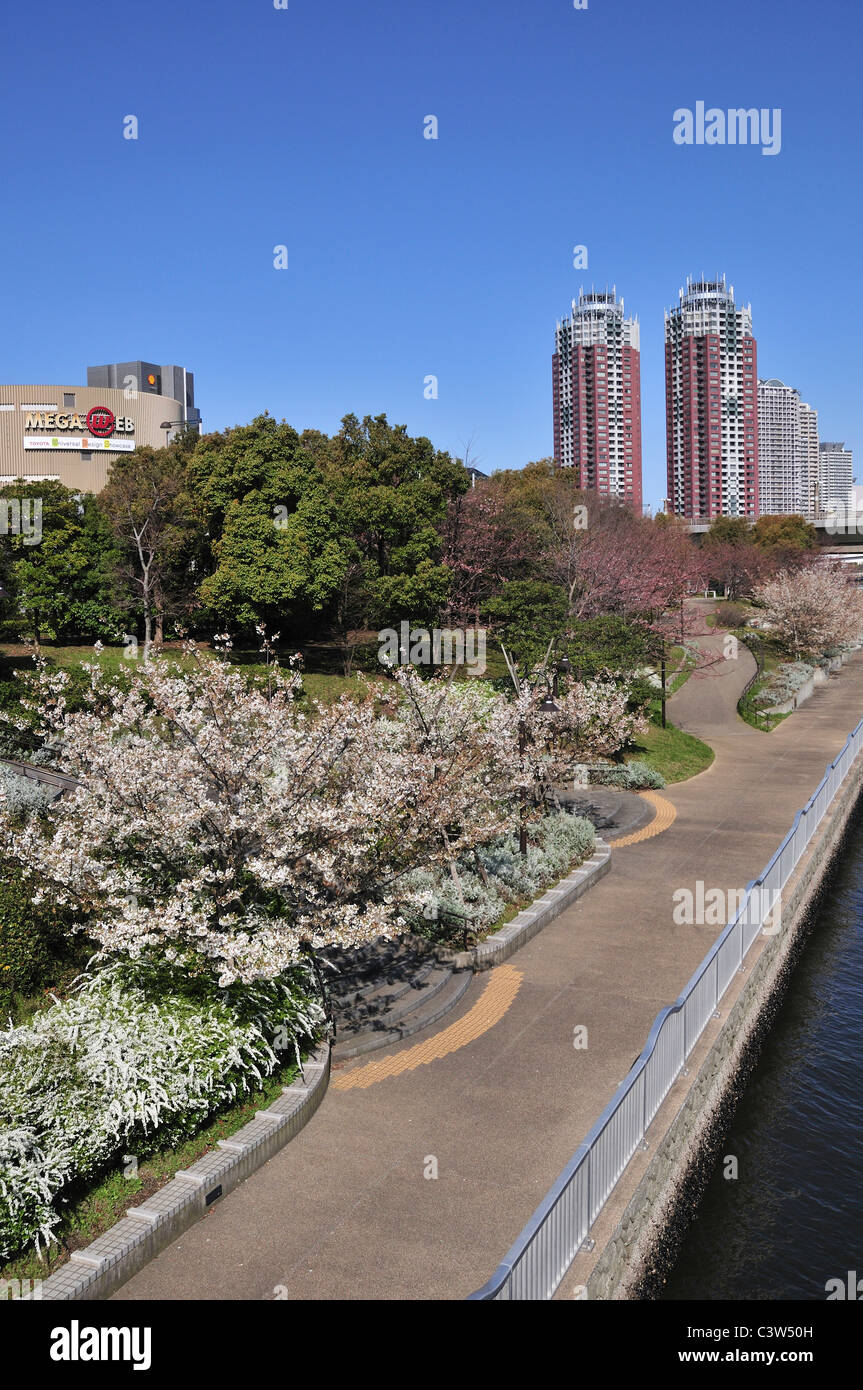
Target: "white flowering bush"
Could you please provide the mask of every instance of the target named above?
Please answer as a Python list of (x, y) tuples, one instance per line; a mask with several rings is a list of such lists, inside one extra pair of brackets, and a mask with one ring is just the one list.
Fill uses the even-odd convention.
[(51, 1241), (61, 1217), (64, 1195), (71, 1184), (97, 1175), (127, 1152), (140, 1152), (189, 1136), (213, 1113), (256, 1087), (281, 1061), (315, 1036), (324, 1016), (301, 977), (235, 992), (220, 992), (202, 982), (195, 990), (182, 986), (162, 969), (110, 967), (89, 978), (66, 1002), (57, 1002), (23, 1026), (0, 1033), (0, 1258)]
[(840, 643), (857, 644), (863, 636), (863, 596), (853, 576), (843, 567), (821, 563), (807, 568), (780, 571), (753, 591), (754, 598), (765, 610), (765, 625), (785, 649), (796, 658), (808, 654), (817, 655)]
[(391, 685), (360, 702), (345, 697), (331, 706), (298, 703), (299, 677), (271, 672), (266, 688), (252, 685), (226, 661), (203, 656), (189, 643), (190, 670), (182, 671), (165, 659), (149, 661), (121, 688), (93, 664), (83, 710), (66, 707), (67, 674), (40, 669), (35, 692), (22, 702), (40, 721), (41, 738), (57, 748), (60, 767), (80, 780), (77, 789), (22, 828), (0, 808), (0, 845), (29, 875), (35, 903), (46, 897), (75, 908), (105, 957), (163, 958), (194, 974), (207, 969), (222, 985), (276, 978), (314, 949), (354, 946), (405, 930), (398, 908), (398, 880), (415, 865), (451, 862), (453, 855), (496, 834), (512, 821), (514, 797), (530, 775), (520, 761), (513, 703), (471, 684), (421, 680), (411, 670), (399, 671)]

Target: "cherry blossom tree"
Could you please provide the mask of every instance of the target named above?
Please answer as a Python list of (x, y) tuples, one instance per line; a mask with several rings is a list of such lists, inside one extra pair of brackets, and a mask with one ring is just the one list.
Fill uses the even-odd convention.
[(657, 614), (680, 601), (691, 588), (699, 564), (693, 546), (679, 525), (636, 516), (629, 507), (595, 494), (581, 493), (576, 501), (563, 493), (555, 495), (548, 504), (553, 536), (547, 560), (550, 577), (567, 589), (570, 616), (580, 620), (613, 613), (628, 616)]
[(506, 490), (495, 479), (479, 480), (468, 492), (450, 502), (444, 529), (443, 560), (452, 573), (448, 604), (450, 621), (479, 622), (481, 605), (508, 580), (528, 572), (533, 555), (530, 537), (515, 516)]
[(622, 692), (598, 685), (564, 692), (553, 729), (542, 722), (537, 689), (525, 686), (510, 700), (481, 681), (457, 681), (443, 674), (426, 681), (412, 668), (398, 668), (386, 685), (366, 683), (365, 696), (325, 705), (303, 699), (300, 675), (281, 671), (265, 638), (267, 677), (250, 681), (222, 655), (209, 656), (187, 642), (182, 665), (158, 653), (117, 684), (95, 664), (85, 666), (90, 685), (74, 710), (67, 703), (69, 676), (41, 661), (17, 722), (35, 721), (37, 734), (57, 752), (57, 767), (77, 779), (73, 790), (23, 826), (0, 808), (0, 847), (21, 865), (38, 902), (46, 898), (71, 907), (102, 956), (164, 959), (190, 974), (215, 975), (221, 987), (276, 978), (300, 960), (332, 946), (348, 948), (405, 931), (404, 909), (412, 900), (400, 880), (417, 867), (447, 864), (457, 883), (456, 858), (505, 832), (521, 799), (556, 775), (566, 749), (608, 751), (627, 737), (632, 725)]
[(781, 571), (754, 590), (754, 597), (764, 607), (769, 626), (782, 643), (797, 656), (803, 653), (819, 654), (842, 644), (858, 642), (863, 636), (863, 595), (850, 575), (838, 568), (823, 563), (809, 567)]
[(185, 649), (187, 671), (158, 656), (139, 669), (123, 691), (92, 665), (85, 710), (69, 711), (64, 693), (69, 678), (42, 665), (28, 704), (43, 738), (59, 749), (59, 767), (78, 779), (79, 787), (22, 830), (6, 815), (0, 821), (4, 845), (32, 877), (36, 900), (48, 895), (77, 908), (104, 954), (159, 955), (193, 973), (216, 970), (221, 985), (275, 977), (308, 953), (330, 945), (351, 946), (403, 931), (398, 879), (418, 865), (449, 861), (464, 848), (500, 833), (519, 778), (511, 704), (473, 683), (423, 682), (412, 672), (399, 671), (393, 685), (360, 701), (345, 696), (334, 705), (300, 704), (300, 676), (269, 670), (267, 684), (252, 685), (224, 659), (203, 656), (191, 642)]

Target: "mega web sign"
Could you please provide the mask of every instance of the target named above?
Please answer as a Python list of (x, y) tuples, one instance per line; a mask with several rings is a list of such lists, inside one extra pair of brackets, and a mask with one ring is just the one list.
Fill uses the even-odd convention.
[(84, 417), (78, 412), (30, 411), (25, 414), (25, 435), (23, 441), (24, 449), (51, 449), (85, 451), (97, 449), (128, 452), (135, 449), (134, 433), (135, 423), (130, 417), (116, 417), (109, 407), (98, 405), (91, 408)]

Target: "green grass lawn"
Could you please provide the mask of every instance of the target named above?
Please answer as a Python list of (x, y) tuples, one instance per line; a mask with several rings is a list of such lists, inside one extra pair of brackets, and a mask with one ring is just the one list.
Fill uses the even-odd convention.
[(33, 1250), (10, 1260), (0, 1268), (0, 1279), (45, 1279), (63, 1265), (74, 1251), (82, 1249), (123, 1217), (130, 1206), (140, 1204), (174, 1177), (179, 1169), (186, 1168), (214, 1148), (219, 1140), (228, 1138), (254, 1117), (257, 1110), (267, 1108), (297, 1076), (299, 1070), (294, 1062), (278, 1069), (259, 1090), (246, 1096), (238, 1103), (214, 1117), (194, 1136), (173, 1146), (156, 1149), (145, 1155), (138, 1155), (137, 1174), (126, 1178), (123, 1165), (79, 1191), (70, 1190), (70, 1203), (61, 1225), (54, 1230), (59, 1243), (51, 1245), (41, 1257)]
[(674, 646), (669, 653), (666, 670), (666, 697), (669, 698), (681, 688), (695, 669), (697, 664), (697, 654), (680, 646)]
[(642, 761), (661, 774), (669, 784), (684, 781), (705, 770), (714, 760), (714, 751), (706, 743), (668, 723), (665, 729), (651, 720), (646, 733), (638, 736), (638, 742), (632, 744), (625, 757), (625, 761)]
[(762, 674), (745, 696), (738, 703), (738, 715), (752, 727), (764, 732), (770, 732), (791, 715), (793, 711), (776, 715), (766, 715), (760, 712), (755, 703), (756, 699), (780, 665), (791, 660), (788, 654), (782, 651), (776, 642), (760, 634), (759, 639), (763, 665)]

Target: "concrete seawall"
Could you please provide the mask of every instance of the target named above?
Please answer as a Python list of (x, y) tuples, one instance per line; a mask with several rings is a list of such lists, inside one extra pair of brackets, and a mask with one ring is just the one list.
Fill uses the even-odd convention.
[(863, 756), (851, 772), (782, 894), (782, 930), (776, 937), (759, 936), (720, 1004), (719, 1016), (710, 1023), (689, 1058), (687, 1069), (675, 1082), (648, 1131), (648, 1147), (633, 1157), (591, 1232), (594, 1248), (576, 1256), (555, 1297), (609, 1300), (651, 1297), (670, 1267), (718, 1153), (732, 1113), (786, 987), (793, 979), (793, 969), (809, 930), (812, 906), (826, 879), (859, 802), (863, 781)]

